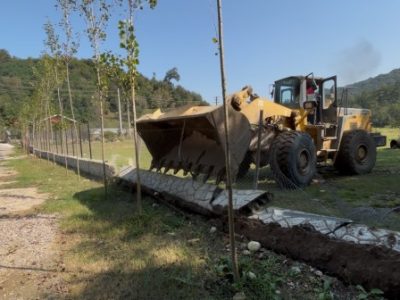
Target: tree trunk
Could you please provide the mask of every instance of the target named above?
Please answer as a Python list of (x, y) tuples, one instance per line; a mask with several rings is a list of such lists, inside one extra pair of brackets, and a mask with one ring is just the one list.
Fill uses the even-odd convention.
[[(69, 64), (67, 61), (66, 66), (66, 73), (67, 85), (69, 97), (70, 106), (74, 129), (75, 135), (76, 138), (78, 135), (78, 134), (75, 117), (73, 105), (72, 94), (70, 85), (69, 70)], [(80, 180), (80, 161), (78, 157), (76, 157), (77, 165), (78, 180)], [(72, 138), (72, 139), (72, 146), (75, 151), (74, 138)]]

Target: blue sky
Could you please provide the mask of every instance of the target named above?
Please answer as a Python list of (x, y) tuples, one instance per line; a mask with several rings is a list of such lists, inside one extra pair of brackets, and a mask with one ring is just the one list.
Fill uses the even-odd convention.
[[(267, 96), (269, 86), (274, 80), (290, 75), (314, 73), (320, 76), (338, 75), (341, 85), (364, 79), (400, 67), (400, 0), (337, 0), (333, 1), (317, 0), (253, 0), (247, 1), (223, 0), (226, 62), (228, 89), (231, 93), (250, 83), (259, 95)], [(159, 0), (159, 4), (154, 11), (147, 9), (139, 12), (137, 16), (137, 33), (141, 49), (139, 70), (150, 78), (154, 72), (160, 80), (170, 68), (177, 67), (181, 76), (180, 84), (201, 94), (208, 101), (214, 101), (215, 96), (220, 96), (220, 82), (217, 49), (211, 40), (216, 34), (215, 27), (217, 23), (215, 7), (216, 0)], [(7, 49), (12, 55), (23, 58), (39, 56), (44, 49), (43, 42), (45, 35), (42, 27), (48, 17), (56, 23), (60, 16), (54, 7), (55, 0), (3, 0), (0, 12), (1, 48)], [(115, 12), (108, 28), (108, 38), (102, 49), (118, 51), (117, 20), (123, 17), (120, 12)], [(90, 57), (92, 52), (82, 31), (84, 22), (76, 15), (73, 19), (75, 29), (80, 32), (80, 42), (79, 57)]]

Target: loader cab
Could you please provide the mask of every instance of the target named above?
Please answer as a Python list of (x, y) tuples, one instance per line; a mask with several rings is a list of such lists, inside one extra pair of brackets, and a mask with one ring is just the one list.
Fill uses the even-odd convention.
[(290, 108), (296, 109), (300, 106), (301, 90), (301, 82), (300, 78), (296, 77), (290, 77), (275, 81), (273, 90), (273, 94), (274, 102)]
[(301, 109), (312, 104), (315, 108), (315, 118), (308, 121), (313, 124), (329, 122), (330, 123), (336, 123), (337, 121), (336, 107), (337, 97), (337, 84), (336, 76), (326, 78), (314, 77), (313, 72), (306, 76), (293, 76), (275, 81), (272, 94), (275, 103), (279, 104), (292, 109)]

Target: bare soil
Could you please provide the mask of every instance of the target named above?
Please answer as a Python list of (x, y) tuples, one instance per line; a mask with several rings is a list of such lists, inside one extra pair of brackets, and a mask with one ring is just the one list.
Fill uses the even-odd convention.
[[(392, 250), (386, 248), (367, 245), (359, 245), (331, 239), (317, 232), (311, 231), (301, 227), (296, 226), (292, 228), (283, 228), (278, 224), (264, 224), (257, 220), (253, 220), (243, 217), (237, 219), (236, 226), (237, 233), (245, 235), (248, 238), (258, 241), (266, 248), (287, 256), (295, 260), (302, 261), (327, 273), (337, 277), (350, 284), (360, 284), (367, 288), (378, 288), (385, 292), (385, 296), (390, 299), (400, 299), (400, 254)], [(225, 219), (223, 228), (227, 229), (227, 223)]]
[(0, 144), (0, 272), (0, 299), (33, 299), (52, 298), (56, 295), (64, 294), (66, 290), (60, 275), (63, 271), (62, 257), (58, 245), (58, 236), (57, 215), (26, 214), (34, 207), (43, 203), (47, 199), (47, 194), (41, 194), (34, 188), (6, 188), (15, 174), (14, 170), (4, 167), (4, 162), (13, 149), (5, 144)]
[(48, 195), (38, 193), (36, 188), (14, 188), (12, 189), (0, 189), (0, 216), (7, 215), (13, 213), (17, 213), (28, 210), (34, 207), (43, 203), (46, 199)]

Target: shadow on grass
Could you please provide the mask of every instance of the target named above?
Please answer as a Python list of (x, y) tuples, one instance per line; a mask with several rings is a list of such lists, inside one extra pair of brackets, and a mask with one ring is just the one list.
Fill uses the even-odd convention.
[[(126, 272), (116, 269), (85, 278), (86, 283), (79, 294), (71, 296), (71, 299), (166, 299), (211, 299), (209, 294), (202, 285), (189, 276), (182, 276), (190, 271), (188, 266), (169, 265), (162, 267), (147, 267), (140, 271), (130, 272)], [(71, 283), (77, 285), (82, 284), (81, 279)]]
[(95, 233), (108, 238), (108, 234), (120, 230), (119, 238), (125, 241), (138, 238), (145, 233), (151, 232), (157, 235), (166, 233), (182, 227), (187, 220), (180, 216), (175, 215), (174, 213), (162, 206), (156, 204), (152, 198), (144, 196), (142, 200), (143, 204), (143, 214), (138, 216), (136, 208), (136, 195), (115, 185), (111, 185), (108, 190), (108, 195), (106, 200), (103, 187), (84, 191), (74, 194), (74, 197), (89, 210), (73, 216), (72, 221), (79, 225), (79, 222), (88, 223), (83, 227), (87, 234)]
[(143, 197), (143, 214), (140, 216), (136, 214), (135, 202), (136, 196), (116, 186), (110, 186), (108, 199), (104, 199), (104, 188), (96, 188), (74, 194), (74, 198), (80, 202), (86, 209), (68, 217), (64, 223), (65, 230), (70, 233), (78, 233), (79, 241), (70, 252), (72, 265), (86, 270), (83, 275), (71, 280), (73, 288), (72, 298), (81, 299), (210, 299), (209, 291), (206, 287), (210, 273), (208, 263), (213, 255), (223, 250), (222, 238), (217, 234), (209, 236), (209, 226), (195, 215), (189, 219), (175, 213), (162, 205), (154, 204), (153, 200)]

